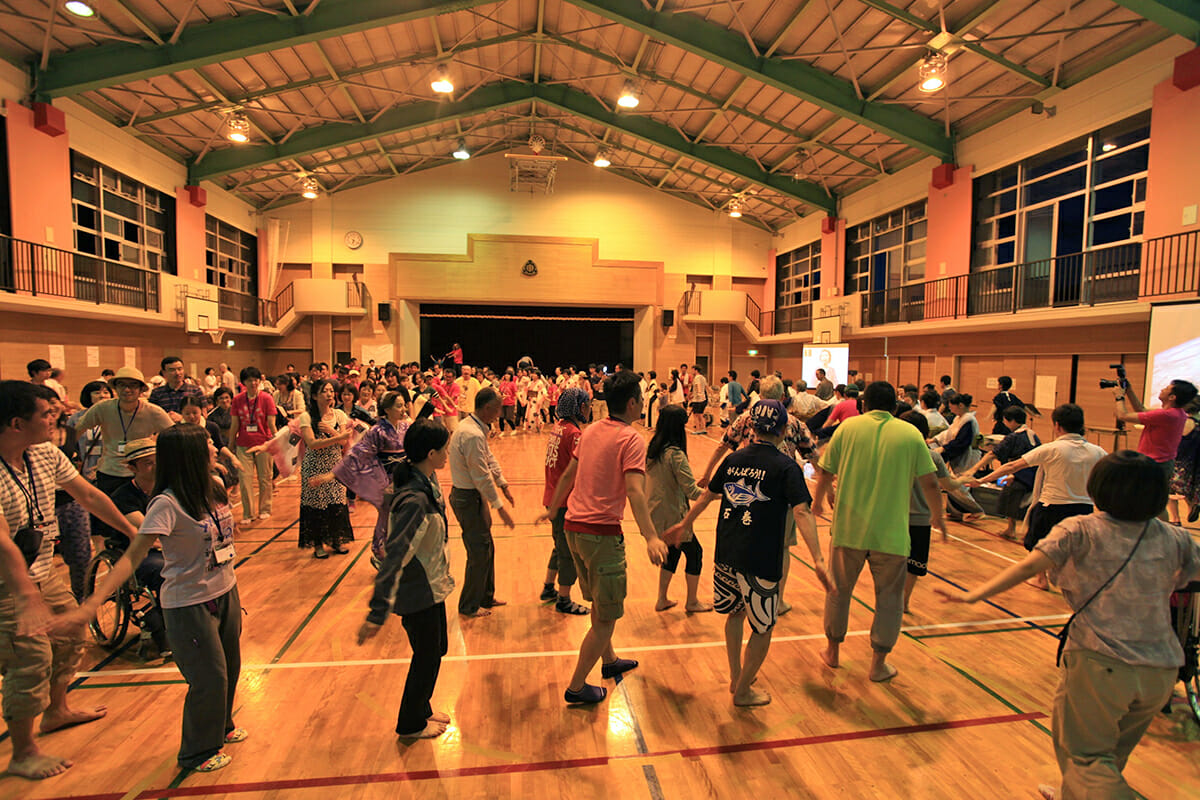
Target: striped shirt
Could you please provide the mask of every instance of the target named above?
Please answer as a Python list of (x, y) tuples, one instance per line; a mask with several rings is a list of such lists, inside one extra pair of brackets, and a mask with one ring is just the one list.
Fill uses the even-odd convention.
[[(55, 515), (55, 489), (73, 481), (79, 474), (68, 458), (53, 444), (48, 442), (29, 447), (26, 451), (27, 458), (0, 468), (0, 505), (12, 536), (31, 523), (39, 528), (43, 537), (38, 554), (29, 571), (29, 577), (36, 583), (46, 579), (52, 570), (53, 543), (58, 540), (58, 524)], [(30, 510), (33, 505), (32, 520)]]

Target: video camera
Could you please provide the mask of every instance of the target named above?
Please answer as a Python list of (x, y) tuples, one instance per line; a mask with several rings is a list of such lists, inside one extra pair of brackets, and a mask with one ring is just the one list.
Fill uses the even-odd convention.
[(1110, 369), (1116, 370), (1117, 380), (1107, 379), (1100, 379), (1099, 384), (1100, 389), (1107, 389), (1119, 387), (1124, 390), (1128, 390), (1129, 384), (1127, 378), (1124, 363), (1110, 364)]

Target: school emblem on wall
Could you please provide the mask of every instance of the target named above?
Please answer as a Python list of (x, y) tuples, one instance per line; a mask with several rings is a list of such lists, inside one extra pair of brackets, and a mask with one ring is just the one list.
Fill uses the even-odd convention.
[(523, 266), (521, 271), (523, 276), (531, 277), (535, 276), (539, 273), (536, 264), (531, 260), (527, 260)]

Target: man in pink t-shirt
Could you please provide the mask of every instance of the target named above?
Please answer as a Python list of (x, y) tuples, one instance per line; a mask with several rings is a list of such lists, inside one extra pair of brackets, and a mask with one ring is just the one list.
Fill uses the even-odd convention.
[[(277, 410), (271, 394), (260, 390), (263, 378), (258, 367), (248, 366), (241, 371), (240, 379), (246, 390), (233, 397), (231, 409), (232, 422), (230, 435), (242, 471), (241, 488), (243, 519), (247, 523), (255, 518), (267, 520), (272, 512), (273, 485), (273, 456), (265, 450), (250, 454), (249, 449), (266, 444), (275, 436)], [(258, 507), (255, 512), (255, 499)]]
[(660, 565), (666, 557), (667, 546), (658, 536), (652, 522), (645, 493), (645, 441), (630, 424), (641, 417), (642, 398), (638, 376), (630, 371), (623, 371), (606, 380), (604, 390), (609, 418), (594, 423), (581, 435), (574, 455), (539, 521), (551, 518), (570, 492), (564, 526), (584, 598), (592, 602), (591, 627), (581, 645), (577, 665), (564, 698), (568, 704), (588, 704), (602, 702), (608, 691), (585, 681), (598, 659), (602, 659), (602, 678), (613, 678), (638, 666), (638, 661), (618, 658), (611, 644), (616, 622), (622, 616), (626, 587), (626, 560), (621, 524), (627, 499), (640, 532), (645, 539), (651, 564)]
[[(1182, 437), (1187, 415), (1184, 409), (1197, 397), (1197, 387), (1186, 380), (1177, 379), (1171, 381), (1159, 394), (1162, 409), (1146, 410), (1131, 386), (1114, 388), (1116, 420), (1144, 425), (1136, 450), (1159, 464), (1170, 481), (1176, 455)], [(1133, 410), (1128, 410), (1125, 397)]]

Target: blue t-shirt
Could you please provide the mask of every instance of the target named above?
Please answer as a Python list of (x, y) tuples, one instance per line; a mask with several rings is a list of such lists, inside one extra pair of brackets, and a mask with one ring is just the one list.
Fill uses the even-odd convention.
[(796, 461), (769, 444), (756, 442), (725, 457), (709, 484), (709, 491), (722, 496), (716, 534), (716, 561), (740, 571), (766, 580), (777, 581), (781, 578), (785, 547), (786, 518), (795, 505), (812, 502), (802, 469)]
[(727, 400), (730, 405), (734, 407), (740, 406), (744, 399), (744, 390), (740, 383), (735, 380), (730, 380), (727, 386)]

